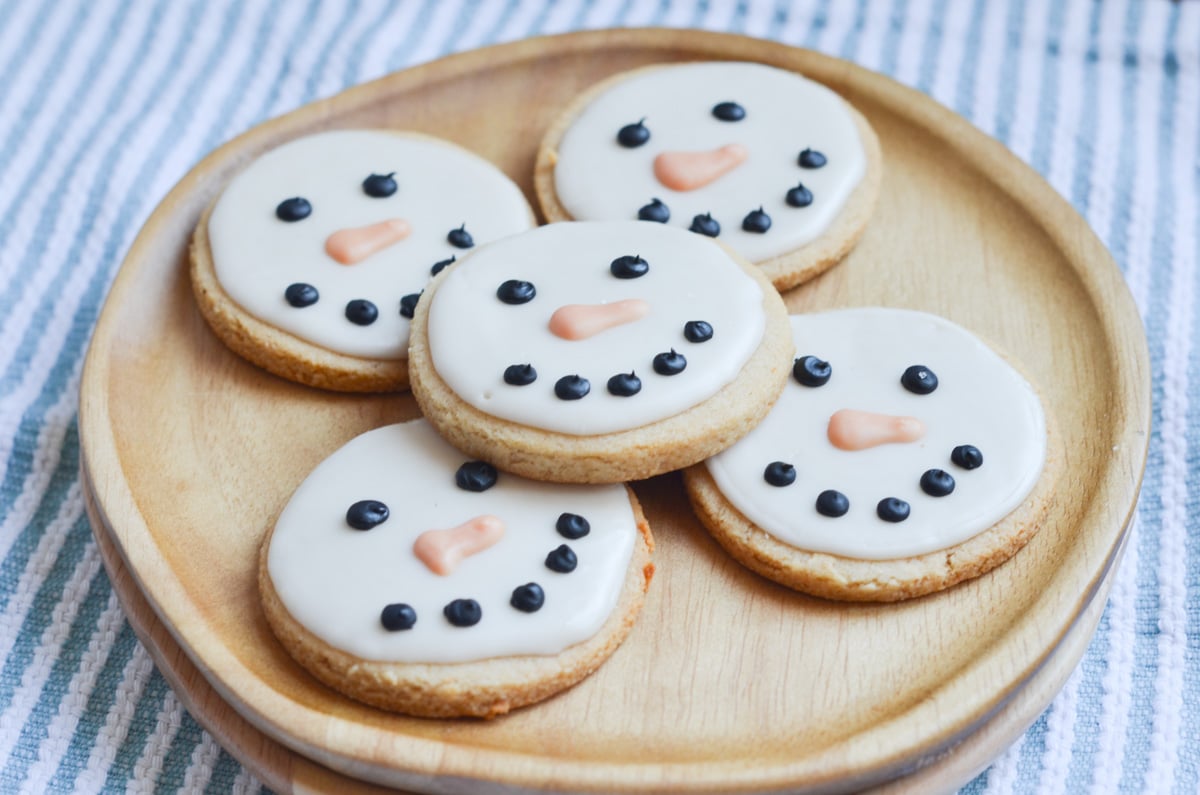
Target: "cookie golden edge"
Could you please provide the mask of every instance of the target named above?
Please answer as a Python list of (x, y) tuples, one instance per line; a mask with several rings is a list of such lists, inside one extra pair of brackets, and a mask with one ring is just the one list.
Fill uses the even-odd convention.
[[(804, 283), (825, 272), (845, 258), (861, 239), (875, 210), (883, 178), (883, 157), (878, 137), (868, 121), (856, 108), (843, 98), (843, 103), (852, 117), (863, 145), (866, 166), (864, 174), (833, 222), (819, 237), (800, 247), (757, 263), (777, 290), (782, 292)], [(556, 190), (554, 174), (558, 159), (558, 147), (567, 130), (584, 109), (597, 97), (613, 86), (640, 73), (669, 67), (673, 64), (656, 64), (616, 74), (594, 85), (575, 98), (554, 120), (544, 135), (536, 156), (534, 171), (534, 190), (543, 217), (549, 222), (575, 220), (561, 203)]]
[(327, 686), (355, 700), (390, 711), (428, 718), (474, 717), (493, 718), (546, 699), (577, 684), (600, 667), (626, 639), (641, 612), (655, 569), (652, 559), (654, 543), (651, 531), (635, 493), (625, 486), (639, 531), (616, 607), (596, 635), (555, 655), (529, 655), (493, 658), (461, 663), (400, 663), (367, 660), (335, 648), (312, 633), (289, 613), (276, 592), (267, 567), (268, 552), (274, 528), (268, 533), (259, 550), (258, 581), (261, 602), (269, 627), (291, 657), (301, 666)]
[(762, 341), (736, 377), (713, 395), (679, 414), (630, 430), (586, 436), (579, 436), (531, 427), (489, 415), (462, 400), (436, 372), (428, 345), (428, 312), (445, 277), (455, 268), (470, 267), (470, 255), (435, 277), (417, 305), (410, 333), (409, 361), (411, 390), (423, 414), (446, 441), (470, 456), (485, 460), (502, 470), (536, 480), (563, 483), (615, 483), (643, 479), (689, 466), (729, 447), (759, 424), (782, 393), (790, 372), (794, 351), (787, 311), (782, 299), (758, 268), (727, 251), (743, 271), (761, 287), (766, 322)]
[(893, 602), (929, 595), (983, 575), (1012, 558), (1034, 537), (1046, 520), (1056, 501), (1056, 488), (1063, 469), (1063, 454), (1056, 448), (1058, 438), (1047, 415), (1047, 453), (1040, 478), (1021, 504), (990, 528), (953, 546), (916, 556), (886, 560), (866, 560), (801, 549), (781, 541), (748, 519), (723, 495), (703, 462), (683, 471), (684, 483), (693, 511), (711, 536), (740, 564), (766, 578), (797, 591), (830, 600), (861, 602)]

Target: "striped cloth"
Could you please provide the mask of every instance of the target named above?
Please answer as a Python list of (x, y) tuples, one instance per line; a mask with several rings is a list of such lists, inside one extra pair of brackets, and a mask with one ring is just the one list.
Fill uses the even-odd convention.
[(963, 791), (969, 793), (1196, 793), (1200, 788), (1200, 517), (1200, 466), (1200, 364), (1196, 313), (1200, 173), (1200, 2), (1155, 0), (864, 0), (776, 2), (450, 0), (445, 2), (195, 0), (124, 2), (120, 0), (0, 0), (0, 476), (0, 792), (257, 791), (261, 786), (186, 713), (126, 624), (89, 532), (78, 483), (77, 392), (83, 355), (108, 285), (140, 226), (171, 186), (207, 151), (264, 120), (354, 84), (448, 53), (539, 34), (598, 27), (660, 25), (740, 32), (816, 49), (852, 60), (930, 94), (1009, 146), (1072, 203), (1109, 247), (1127, 279), (1149, 331), (1155, 422), (1144, 489), (1131, 541), (1094, 641), (1063, 691), (1026, 734)]

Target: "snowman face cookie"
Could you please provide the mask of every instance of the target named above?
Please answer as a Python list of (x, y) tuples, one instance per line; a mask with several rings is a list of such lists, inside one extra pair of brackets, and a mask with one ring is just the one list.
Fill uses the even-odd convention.
[(1037, 393), (1012, 367), (966, 330), (937, 316), (907, 310), (866, 308), (791, 317), (798, 354), (792, 380), (764, 422), (734, 446), (705, 463), (722, 496), (752, 523), (794, 548), (865, 560), (908, 558), (953, 546), (996, 524), (1023, 502), (1040, 478), (1046, 457), (1046, 423)]
[(558, 201), (571, 217), (580, 220), (638, 219), (667, 224), (718, 238), (748, 259), (758, 262), (790, 252), (814, 240), (829, 228), (866, 172), (867, 159), (855, 120), (845, 102), (831, 90), (793, 73), (753, 63), (713, 62), (643, 69), (614, 81), (579, 112), (558, 142), (553, 182)]
[(415, 421), (381, 428), (359, 436), (321, 463), (296, 491), (279, 518), (265, 554), (271, 585), (290, 616), (324, 643), (362, 660), (408, 663), (453, 663), (519, 655), (554, 655), (597, 634), (617, 605), (640, 531), (624, 486), (562, 486), (531, 482), (467, 459), (440, 439), (427, 422)]
[(501, 171), (477, 156), (446, 142), (419, 135), (360, 130), (327, 132), (295, 140), (261, 156), (231, 181), (213, 208), (206, 228), (216, 277), (225, 293), (247, 313), (304, 341), (336, 353), (368, 359), (404, 359), (413, 306), (432, 274), (478, 244), (530, 228), (533, 219), (521, 192)]

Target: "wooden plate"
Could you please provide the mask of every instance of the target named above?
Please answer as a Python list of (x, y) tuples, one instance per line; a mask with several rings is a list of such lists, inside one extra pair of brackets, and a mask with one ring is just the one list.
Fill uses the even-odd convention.
[[(1145, 459), (1149, 420), (1148, 358), (1141, 326), (1120, 274), (1086, 224), (1040, 178), (999, 145), (923, 96), (845, 62), (767, 42), (691, 31), (636, 30), (581, 33), (470, 52), (383, 78), (255, 128), (206, 158), (176, 186), (147, 222), (117, 277), (97, 327), (82, 378), (80, 431), (95, 519), (154, 610), (212, 689), (261, 735), (351, 777), (418, 790), (477, 791), (481, 780), (527, 789), (721, 792), (860, 788), (911, 771), (960, 742), (1007, 705), (1024, 704), (1030, 721), (1051, 697), (1012, 700), (1061, 647), (1074, 662), (1084, 646), (1062, 643), (1100, 590), (1131, 515)], [(786, 298), (793, 311), (877, 303), (936, 311), (972, 329), (1016, 356), (1040, 390), (1063, 435), (1067, 469), (1049, 520), (1028, 548), (992, 574), (942, 594), (897, 605), (841, 605), (799, 596), (750, 574), (725, 556), (694, 521), (676, 475), (636, 486), (658, 539), (658, 570), (642, 618), (623, 647), (590, 680), (547, 702), (492, 722), (411, 720), (358, 705), (323, 687), (292, 663), (270, 633), (258, 605), (253, 571), (258, 541), (297, 484), (317, 462), (360, 431), (417, 415), (410, 396), (351, 396), (320, 392), (276, 379), (231, 355), (210, 333), (193, 305), (186, 277), (187, 239), (204, 206), (247, 161), (288, 138), (332, 127), (373, 126), (415, 129), (449, 138), (494, 161), (529, 191), (537, 141), (559, 107), (592, 81), (646, 63), (695, 59), (754, 59), (805, 73), (837, 89), (869, 118), (881, 138), (887, 168), (877, 216), (849, 260)]]

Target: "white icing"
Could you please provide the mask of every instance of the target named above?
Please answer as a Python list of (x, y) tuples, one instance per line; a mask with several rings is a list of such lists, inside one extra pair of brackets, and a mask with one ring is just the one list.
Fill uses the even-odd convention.
[[(720, 239), (747, 258), (758, 262), (794, 249), (814, 240), (830, 225), (865, 172), (866, 161), (859, 134), (843, 100), (831, 90), (794, 73), (757, 64), (737, 62), (706, 62), (664, 67), (634, 75), (612, 86), (588, 105), (567, 130), (560, 143), (554, 175), (557, 197), (573, 218), (581, 220), (637, 219), (637, 210), (656, 196), (670, 208), (670, 225), (687, 229), (695, 215), (711, 212), (721, 225)], [(741, 143), (750, 151), (747, 161), (704, 188), (680, 193), (664, 186), (654, 177), (653, 160), (660, 152), (710, 150), (731, 143)], [(625, 148), (615, 141), (619, 129), (644, 117), (651, 139), (638, 148)], [(747, 233), (740, 228), (745, 215), (761, 206), (773, 221), (765, 234)], [(712, 114), (713, 106), (723, 101), (735, 101), (745, 108), (746, 118), (736, 122), (719, 121)], [(793, 208), (785, 202), (786, 191), (802, 182), (816, 198), (807, 208)], [(819, 169), (800, 168), (796, 157), (807, 147), (826, 154), (827, 164)]]
[[(309, 342), (339, 353), (366, 358), (395, 359), (406, 357), (410, 320), (399, 315), (400, 298), (425, 288), (433, 263), (466, 253), (447, 242), (447, 233), (465, 222), (477, 245), (530, 228), (533, 222), (523, 195), (513, 182), (487, 161), (447, 142), (383, 131), (332, 131), (294, 140), (261, 156), (230, 182), (214, 207), (207, 229), (217, 278), (230, 297), (249, 314)], [(412, 230), (407, 238), (350, 266), (340, 264), (324, 251), (328, 235), (343, 228), (358, 227), (394, 218), (406, 219)], [(365, 194), (361, 183), (371, 174), (394, 173), (399, 188), (391, 197), (375, 198)], [(345, 318), (346, 303), (355, 299), (370, 300), (380, 310), (376, 322), (358, 327)], [(280, 201), (298, 196), (309, 200), (313, 213), (299, 222), (284, 222), (274, 215)], [(291, 307), (283, 296), (286, 288), (296, 281), (311, 284), (320, 292), (317, 304), (302, 308)]]
[[(434, 367), (446, 384), (464, 401), (491, 415), (530, 426), (575, 435), (598, 434), (632, 429), (672, 416), (712, 396), (735, 378), (761, 342), (765, 327), (762, 290), (721, 247), (704, 237), (655, 224), (627, 222), (556, 223), (486, 246), (444, 276), (429, 308), (429, 344)], [(563, 305), (610, 303), (630, 298), (644, 299), (650, 306), (645, 316), (581, 340), (561, 339), (549, 330), (550, 317)], [(538, 292), (532, 301), (514, 307), (496, 297), (498, 285), (512, 278), (532, 282)], [(649, 263), (649, 273), (634, 279), (618, 279), (609, 271), (612, 260), (624, 255), (639, 255)], [(588, 378), (592, 391), (580, 400), (561, 400), (553, 388), (559, 377), (575, 374)], [(631, 397), (616, 397), (606, 390), (610, 376), (634, 371), (642, 381), (642, 391)], [(687, 367), (675, 376), (658, 375), (652, 367), (654, 356), (673, 349), (687, 357)], [(532, 363), (539, 377), (527, 386), (506, 385), (502, 376), (507, 365)], [(713, 338), (700, 344), (686, 341), (683, 327), (689, 320), (707, 320), (714, 328)]]
[[(614, 609), (623, 586), (638, 530), (624, 486), (574, 486), (539, 483), (501, 472), (496, 484), (485, 492), (466, 492), (455, 485), (455, 470), (468, 459), (444, 442), (424, 420), (378, 428), (355, 438), (315, 468), (296, 491), (278, 519), (268, 553), (268, 572), (282, 603), (298, 622), (330, 645), (367, 660), (406, 662), (458, 662), (514, 655), (552, 655), (595, 635)], [(425, 530), (450, 527), (482, 514), (495, 514), (507, 526), (503, 538), (492, 547), (464, 559), (450, 576), (435, 575), (412, 552), (413, 541)], [(390, 508), (389, 519), (368, 531), (355, 530), (345, 522), (348, 506), (363, 499), (379, 500)], [(471, 627), (455, 627), (443, 616), (443, 606), (460, 597), (478, 601), (483, 619)], [(413, 629), (388, 632), (380, 622), (381, 610), (390, 603), (408, 603), (418, 617)], [(546, 601), (539, 611), (527, 614), (509, 605), (513, 589), (532, 581), (543, 587)], [(590, 521), (590, 534), (576, 540), (564, 539), (554, 527), (562, 512), (577, 513)], [(577, 553), (578, 568), (567, 574), (552, 571), (543, 564), (548, 553), (565, 543)]]
[[(894, 559), (944, 549), (976, 535), (1010, 513), (1030, 492), (1041, 474), (1046, 452), (1046, 425), (1040, 401), (1031, 386), (999, 356), (963, 328), (935, 315), (898, 309), (866, 308), (791, 317), (797, 356), (813, 355), (830, 363), (833, 375), (823, 387), (806, 387), (790, 379), (783, 395), (762, 424), (732, 447), (709, 460), (706, 465), (726, 498), (752, 522), (793, 547), (863, 559)], [(859, 451), (838, 450), (827, 438), (829, 416), (844, 408), (915, 417), (923, 421), (927, 431), (918, 442), (887, 444)], [(938, 388), (927, 396), (910, 393), (899, 383), (902, 372), (913, 364), (925, 365), (938, 376)], [(955, 491), (944, 497), (929, 497), (918, 485), (923, 472), (940, 467), (955, 479)], [(850, 512), (839, 518), (822, 517), (814, 508), (817, 495), (828, 488), (839, 491), (849, 498)], [(908, 520), (888, 524), (876, 516), (876, 504), (885, 497), (901, 498), (912, 506)], [(794, 464), (797, 477), (791, 486), (773, 487), (763, 478), (764, 467), (776, 460)], [(966, 443), (981, 449), (984, 464), (969, 471), (950, 463), (951, 450)]]

